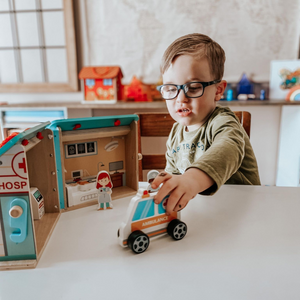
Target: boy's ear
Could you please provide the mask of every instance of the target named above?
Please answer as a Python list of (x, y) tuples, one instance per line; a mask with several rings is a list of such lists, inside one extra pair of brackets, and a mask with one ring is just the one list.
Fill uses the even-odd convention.
[(224, 80), (221, 81), (221, 82), (217, 84), (217, 87), (215, 97), (215, 101), (217, 101), (221, 100), (223, 94), (226, 88), (227, 84), (228, 83)]

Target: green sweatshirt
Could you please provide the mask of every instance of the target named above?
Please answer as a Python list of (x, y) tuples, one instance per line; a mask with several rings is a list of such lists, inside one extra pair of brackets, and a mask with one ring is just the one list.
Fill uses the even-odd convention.
[(197, 130), (190, 132), (185, 131), (185, 127), (177, 123), (174, 124), (169, 136), (167, 144), (166, 160), (167, 158), (166, 172), (173, 174), (183, 174), (187, 169), (194, 167), (203, 171), (211, 177), (215, 182), (213, 186), (202, 193), (204, 194), (213, 194), (224, 184), (260, 185), (260, 181), (256, 159), (247, 134), (234, 113), (227, 107), (221, 107), (217, 106), (207, 121)]

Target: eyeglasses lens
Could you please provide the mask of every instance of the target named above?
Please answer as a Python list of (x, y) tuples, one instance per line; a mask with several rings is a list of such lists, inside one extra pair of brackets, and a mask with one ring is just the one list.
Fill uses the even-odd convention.
[(166, 99), (171, 99), (176, 97), (177, 93), (177, 87), (173, 85), (164, 85), (161, 89), (161, 93), (163, 98)]
[(189, 97), (198, 97), (202, 96), (203, 92), (203, 85), (200, 83), (194, 82), (190, 82), (192, 83), (188, 83), (185, 87), (185, 94)]

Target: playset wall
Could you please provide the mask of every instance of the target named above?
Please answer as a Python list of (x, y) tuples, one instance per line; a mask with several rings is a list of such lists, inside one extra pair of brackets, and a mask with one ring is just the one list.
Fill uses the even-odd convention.
[[(119, 142), (119, 147), (111, 152), (120, 151), (122, 148), (122, 142), (124, 145), (124, 150), (123, 154), (114, 154), (106, 151), (102, 152), (104, 156), (99, 156), (100, 160), (98, 161), (95, 158), (93, 162), (94, 166), (91, 170), (96, 170), (97, 166), (99, 161), (103, 162), (107, 168), (101, 168), (108, 171), (108, 164), (110, 160), (117, 161), (121, 158), (124, 158), (125, 176), (124, 182), (127, 184), (113, 189), (112, 200), (128, 196), (135, 194), (138, 188), (138, 181), (137, 172), (138, 168), (137, 151), (137, 122), (133, 121), (129, 125), (101, 128), (101, 130), (96, 128), (92, 129), (87, 129), (67, 131), (63, 131), (59, 130), (61, 160), (62, 170), (66, 169), (68, 172), (61, 172), (63, 186), (69, 177), (68, 173), (70, 166), (68, 159), (65, 158), (65, 150), (64, 145), (70, 142), (90, 141), (101, 140), (99, 149), (106, 142), (110, 141), (112, 137)], [(64, 209), (71, 210), (89, 205), (92, 205), (96, 203), (95, 201), (88, 202), (71, 207), (68, 207), (66, 189), (63, 187)], [(87, 161), (91, 161), (91, 159), (86, 155)], [(95, 157), (93, 154), (90, 157)], [(77, 159), (77, 164), (80, 162)], [(75, 170), (72, 165), (72, 170)], [(97, 172), (92, 174), (94, 175), (98, 173)]]
[[(66, 180), (72, 180), (71, 171), (78, 170), (83, 170), (83, 177), (89, 177), (96, 176), (99, 171), (104, 170), (109, 171), (109, 163), (117, 161), (123, 161), (124, 165), (123, 169), (126, 169), (125, 160), (125, 136), (119, 137), (113, 139), (118, 142), (118, 146), (115, 150), (111, 151), (107, 151), (103, 148), (111, 141), (111, 138), (98, 138), (78, 141), (78, 143), (89, 142), (96, 142), (97, 146), (97, 153), (93, 155), (88, 155), (79, 157), (69, 158), (65, 157), (64, 161), (65, 171), (65, 176)], [(63, 145), (64, 150), (66, 145), (70, 144), (70, 142), (64, 142)], [(102, 162), (105, 166), (100, 166)]]
[(60, 214), (59, 199), (57, 189), (57, 183), (56, 168), (54, 152), (53, 138), (48, 139), (53, 135), (52, 130), (45, 129), (42, 133), (43, 138), (41, 142), (31, 149), (26, 153), (27, 159), (28, 173), (29, 183), (30, 187), (37, 187), (43, 196), (45, 205), (45, 215), (39, 220), (34, 220), (34, 226), (37, 255), (37, 259), (39, 259), (46, 245), (48, 239), (54, 228)]

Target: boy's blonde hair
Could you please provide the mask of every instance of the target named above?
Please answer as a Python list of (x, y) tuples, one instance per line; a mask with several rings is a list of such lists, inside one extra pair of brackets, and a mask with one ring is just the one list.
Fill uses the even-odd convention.
[(161, 73), (164, 74), (169, 67), (177, 56), (184, 55), (191, 55), (196, 58), (200, 59), (205, 56), (207, 57), (210, 67), (210, 71), (213, 76), (213, 80), (221, 80), (223, 76), (224, 70), (225, 57), (225, 53), (221, 46), (209, 37), (205, 35), (197, 33), (193, 33), (181, 37), (175, 40), (166, 50), (162, 58), (161, 69)]

